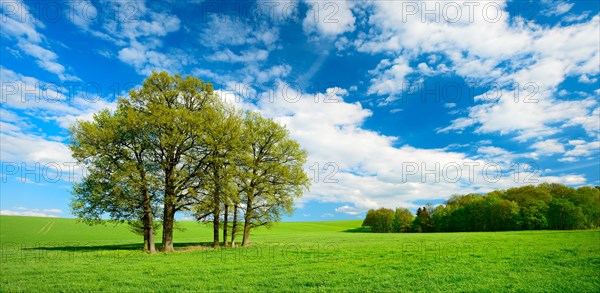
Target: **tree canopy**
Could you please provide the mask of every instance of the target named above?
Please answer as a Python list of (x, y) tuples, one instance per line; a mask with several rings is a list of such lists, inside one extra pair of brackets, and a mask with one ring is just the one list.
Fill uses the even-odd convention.
[(214, 227), (214, 245), (219, 246), (219, 230), (223, 219), (224, 244), (228, 244), (227, 237), (228, 219), (233, 211), (232, 242), (235, 235), (238, 214), (244, 217), (244, 245), (248, 244), (250, 229), (280, 220), (282, 214), (292, 213), (293, 199), (300, 196), (310, 185), (303, 168), (306, 161), (306, 153), (283, 126), (254, 112), (245, 113), (222, 101), (213, 90), (212, 85), (194, 77), (183, 77), (162, 72), (154, 73), (144, 81), (141, 87), (130, 91), (129, 98), (120, 98), (114, 111), (102, 110), (90, 121), (79, 121), (72, 127), (70, 148), (74, 158), (89, 171), (74, 187), (71, 206), (75, 215), (91, 224), (101, 223), (105, 217), (114, 221), (130, 221), (135, 232), (141, 230), (144, 237), (144, 249), (154, 253), (155, 217), (162, 219), (162, 251), (173, 251), (173, 234), (176, 211), (192, 212), (199, 220), (211, 219)]
[(405, 209), (397, 209), (395, 220), (390, 222), (393, 211), (388, 209), (368, 210), (363, 226), (371, 228), (372, 232), (451, 232), (484, 231), (528, 230), (551, 229), (575, 229), (596, 228), (600, 227), (600, 187), (583, 186), (576, 189), (560, 184), (543, 183), (537, 186), (526, 186), (494, 191), (483, 195), (478, 194), (456, 195), (449, 198), (445, 203), (434, 208), (430, 205), (417, 209), (416, 217), (412, 218), (412, 213)]

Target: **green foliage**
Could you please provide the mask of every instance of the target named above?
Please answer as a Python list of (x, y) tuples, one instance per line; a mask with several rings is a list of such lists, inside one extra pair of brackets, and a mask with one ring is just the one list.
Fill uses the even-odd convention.
[(414, 217), (411, 212), (407, 209), (403, 208), (396, 208), (395, 213), (395, 215), (393, 223), (393, 232), (406, 232), (410, 231), (411, 227), (411, 224), (414, 218)]
[(116, 221), (143, 221), (145, 242), (153, 248), (153, 219), (161, 213), (163, 225), (163, 251), (172, 251), (175, 213), (179, 211), (190, 211), (199, 219), (212, 218), (215, 231), (215, 243), (218, 243), (219, 218), (223, 215), (223, 207), (241, 209), (249, 228), (244, 232), (245, 240), (250, 228), (270, 224), (281, 219), (281, 215), (291, 213), (294, 199), (308, 189), (310, 182), (303, 169), (307, 155), (297, 142), (291, 139), (286, 128), (253, 112), (245, 114), (219, 99), (211, 84), (194, 77), (154, 72), (140, 87), (130, 91), (129, 98), (120, 98), (115, 111), (104, 110), (96, 114), (92, 121), (78, 121), (72, 130), (70, 147), (74, 157), (89, 170), (79, 183), (74, 184), (72, 206), (73, 214), (90, 224), (100, 223), (104, 216)]
[(71, 203), (72, 213), (88, 224), (95, 224), (102, 223), (102, 218), (108, 216), (111, 221), (141, 221), (141, 233), (144, 237), (144, 250), (155, 253), (154, 242), (153, 220), (158, 210), (157, 204), (160, 200), (161, 181), (157, 173), (158, 167), (153, 161), (149, 159), (151, 149), (148, 140), (149, 128), (139, 114), (120, 102), (115, 112), (104, 110), (94, 115), (93, 121), (78, 121), (71, 129), (71, 142), (69, 146), (75, 159), (87, 169), (86, 176), (73, 185), (73, 197)]
[[(381, 208), (377, 210), (369, 210), (367, 213), (367, 217), (361, 226), (366, 227), (370, 227), (372, 232), (379, 233), (386, 233), (395, 232), (394, 227), (396, 220), (397, 215), (392, 209)], [(400, 220), (397, 221), (400, 223)]]
[(581, 207), (575, 206), (575, 204), (568, 200), (563, 198), (555, 198), (550, 202), (548, 211), (548, 215), (550, 226), (555, 229), (579, 229), (585, 227), (585, 217), (582, 211)]
[[(145, 227), (143, 221), (135, 220), (131, 220), (126, 222), (129, 226), (130, 231), (138, 235), (142, 235), (143, 237)], [(162, 227), (161, 223), (159, 221), (155, 221), (154, 223), (153, 221), (153, 230), (154, 234)]]
[(585, 226), (591, 228), (596, 228), (600, 227), (600, 186), (597, 186), (594, 188), (587, 186), (582, 186), (577, 189), (577, 191), (572, 200), (573, 203), (582, 208), (582, 211), (586, 219)]
[(433, 229), (433, 224), (432, 219), (430, 215), (433, 213), (433, 209), (431, 205), (427, 205), (426, 207), (420, 208), (417, 209), (417, 214), (415, 219), (414, 219), (412, 227), (414, 231), (419, 232), (431, 232), (435, 229)]
[(252, 227), (263, 226), (279, 220), (281, 215), (291, 213), (293, 208), (293, 200), (301, 196), (310, 187), (310, 181), (303, 168), (307, 158), (307, 154), (298, 143), (290, 138), (288, 130), (270, 119), (263, 118), (257, 112), (247, 112), (243, 120), (242, 149), (238, 157), (238, 177), (236, 181), (239, 188), (239, 194), (246, 206), (244, 211), (245, 215), (245, 221)]
[[(393, 226), (393, 232), (450, 232), (483, 231), (531, 230), (552, 229), (575, 229), (596, 228), (600, 226), (600, 189), (586, 186), (575, 189), (564, 185), (543, 183), (538, 186), (526, 186), (494, 191), (485, 195), (473, 194), (451, 196), (445, 203), (434, 208), (430, 205), (417, 209), (417, 215), (412, 221), (410, 230), (396, 222)], [(372, 227), (380, 216), (377, 210), (369, 210), (362, 225)], [(407, 219), (413, 215), (407, 210), (403, 210), (403, 218)]]

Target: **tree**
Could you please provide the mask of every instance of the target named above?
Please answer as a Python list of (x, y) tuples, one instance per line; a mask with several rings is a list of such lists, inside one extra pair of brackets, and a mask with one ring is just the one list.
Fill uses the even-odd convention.
[(403, 208), (396, 208), (395, 213), (395, 215), (393, 223), (393, 232), (406, 232), (410, 230), (412, 221), (413, 221), (414, 217), (412, 213), (407, 209)]
[(578, 207), (568, 200), (563, 198), (555, 198), (550, 202), (548, 210), (549, 227), (553, 229), (577, 229), (585, 227), (585, 217), (582, 211), (581, 207)]
[(495, 231), (516, 230), (520, 229), (521, 223), (518, 204), (512, 201), (504, 200), (498, 200), (492, 208), (490, 212), (491, 212), (492, 224), (491, 231)]
[(207, 149), (204, 132), (209, 122), (208, 117), (212, 117), (211, 112), (219, 109), (219, 100), (213, 90), (212, 85), (193, 77), (183, 78), (177, 74), (172, 76), (165, 72), (153, 74), (143, 82), (141, 89), (130, 91), (129, 105), (141, 116), (143, 121), (148, 125), (149, 132), (147, 137), (150, 145), (152, 160), (159, 166), (162, 179), (163, 191), (163, 224), (162, 251), (173, 251), (173, 236), (174, 218), (177, 211), (186, 210), (193, 204), (198, 203), (199, 190), (205, 183), (205, 178), (209, 153)]
[(417, 216), (414, 219), (412, 223), (412, 230), (415, 232), (423, 232), (422, 225), (422, 219), (419, 215), (423, 214), (422, 213), (422, 209), (419, 207), (416, 212)]
[(450, 209), (450, 208), (443, 205), (438, 205), (435, 209), (433, 214), (431, 218), (433, 229), (434, 231), (438, 232), (445, 231), (449, 231), (449, 222), (450, 224), (449, 218), (451, 214)]
[(394, 232), (394, 222), (396, 214), (392, 209), (381, 208), (376, 210), (368, 210), (366, 219), (363, 222), (363, 227), (370, 227), (372, 232), (379, 233), (387, 233)]
[(207, 167), (204, 180), (200, 191), (204, 193), (204, 199), (197, 210), (197, 217), (201, 218), (211, 213), (213, 222), (213, 247), (219, 247), (219, 232), (221, 211), (223, 211), (223, 245), (227, 247), (227, 231), (228, 225), (229, 207), (232, 206), (236, 196), (236, 187), (234, 180), (237, 170), (235, 161), (241, 150), (240, 139), (242, 123), (242, 117), (241, 113), (230, 106), (223, 105), (221, 110), (207, 113), (209, 123), (206, 124), (204, 137), (206, 144), (207, 162)]
[(374, 223), (372, 227), (373, 232), (386, 233), (393, 232), (393, 225), (395, 217), (395, 214), (393, 210), (384, 208), (380, 208), (377, 212), (377, 216)]
[(431, 219), (430, 214), (432, 214), (433, 208), (432, 206), (428, 204), (428, 205), (422, 208), (418, 208), (417, 212), (417, 216), (413, 222), (413, 229), (417, 232), (431, 232), (433, 229), (432, 223)]
[(361, 226), (364, 227), (372, 227), (374, 226), (377, 215), (377, 210), (371, 209), (369, 210), (368, 210), (365, 218)]
[(596, 228), (600, 227), (600, 189), (597, 185), (595, 188), (588, 186), (583, 186), (578, 188), (572, 200), (572, 202), (581, 208), (586, 220), (585, 226), (589, 228)]
[(155, 253), (154, 234), (154, 219), (155, 209), (153, 205), (158, 198), (158, 192), (160, 185), (156, 177), (156, 166), (148, 160), (150, 149), (146, 137), (148, 129), (146, 123), (126, 105), (125, 101), (121, 99), (114, 114), (106, 109), (95, 115), (92, 121), (77, 121), (71, 129), (71, 142), (69, 146), (75, 159), (88, 169), (87, 176), (83, 178), (81, 182), (74, 184), (71, 206), (75, 215), (91, 224), (100, 223), (103, 215), (108, 214), (112, 220), (119, 221), (141, 220), (143, 224), (144, 250)]
[(238, 227), (238, 220), (239, 202), (239, 198), (236, 196), (233, 200), (233, 217), (231, 235), (231, 247), (235, 247), (235, 243)]
[(576, 195), (576, 190), (570, 187), (561, 184), (555, 183), (541, 183), (538, 187), (538, 189), (542, 189), (546, 190), (551, 194), (552, 198), (560, 198), (569, 200), (573, 199)]
[(544, 229), (548, 227), (547, 210), (548, 212), (548, 203), (552, 200), (552, 196), (549, 190), (545, 188), (540, 188), (530, 185), (521, 187), (508, 189), (506, 192), (506, 199), (517, 203), (520, 207), (520, 216), (522, 220), (523, 229)]
[(244, 118), (242, 144), (243, 148), (239, 160), (240, 164), (238, 182), (240, 197), (244, 203), (244, 225), (242, 246), (246, 246), (249, 242), (250, 230), (256, 227), (267, 225), (280, 220), (281, 215), (291, 213), (294, 199), (301, 196), (310, 186), (310, 182), (303, 168), (307, 157), (306, 151), (302, 150), (297, 142), (291, 139), (287, 130), (272, 120), (261, 117), (257, 112), (247, 112)]

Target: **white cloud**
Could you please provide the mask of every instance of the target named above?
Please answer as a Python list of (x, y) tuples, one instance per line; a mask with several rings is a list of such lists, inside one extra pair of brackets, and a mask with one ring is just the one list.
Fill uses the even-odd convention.
[(33, 58), (40, 68), (55, 74), (61, 81), (70, 80), (78, 80), (77, 77), (67, 74), (65, 67), (58, 62), (58, 55), (54, 52), (48, 49), (49, 46), (45, 36), (37, 30), (45, 28), (44, 24), (35, 16), (30, 13), (31, 8), (19, 0), (16, 0), (2, 4), (2, 30), (1, 36), (17, 43), (13, 47), (19, 48), (25, 54)]
[(408, 63), (405, 57), (400, 56), (391, 61), (387, 59), (381, 61), (374, 70), (369, 71), (369, 73), (375, 76), (371, 81), (371, 85), (368, 90), (367, 94), (390, 95), (395, 95), (400, 93), (403, 89), (402, 87), (406, 85), (406, 76), (414, 71), (413, 70)]
[[(189, 59), (186, 54), (179, 50), (172, 50), (168, 52), (161, 52), (162, 45), (162, 38), (180, 29), (181, 21), (177, 16), (162, 12), (155, 11), (146, 6), (146, 1), (125, 2), (121, 1), (103, 2), (98, 8), (89, 1), (77, 2), (68, 2), (73, 15), (69, 19), (77, 26), (85, 32), (97, 37), (108, 41), (120, 48), (116, 55), (119, 60), (132, 66), (139, 74), (148, 75), (153, 71), (164, 71), (174, 72), (181, 69), (183, 65), (187, 64)], [(134, 11), (127, 17), (106, 17), (109, 11)], [(105, 14), (100, 17), (94, 17), (98, 10)], [(108, 56), (112, 54), (102, 54)]]
[[(93, 114), (104, 108), (115, 109), (116, 103), (107, 101), (89, 93), (79, 91), (75, 88), (68, 89), (56, 84), (47, 83), (32, 77), (23, 75), (6, 68), (0, 66), (0, 78), (3, 82), (3, 89), (1, 99), (4, 107), (15, 109), (24, 110), (26, 115), (37, 118), (56, 121), (62, 128), (67, 129), (76, 119), (87, 120), (91, 119)], [(7, 121), (3, 118), (3, 122), (17, 122), (15, 121)], [(7, 132), (8, 128), (3, 128), (3, 132)]]
[(558, 161), (563, 162), (574, 162), (578, 161), (578, 159), (574, 157), (565, 157), (558, 159)]
[[(407, 2), (377, 1), (362, 7), (370, 25), (368, 34), (360, 34), (354, 44), (359, 51), (375, 54), (383, 53), (396, 57), (383, 59), (371, 73), (375, 76), (367, 93), (387, 97), (384, 104), (390, 103), (403, 91), (408, 73), (431, 75), (433, 70), (426, 63), (420, 63), (416, 70), (409, 65), (420, 57), (445, 56), (446, 70), (450, 70), (467, 80), (482, 85), (493, 83), (499, 86), (503, 92), (499, 99), (489, 100), (480, 99), (467, 110), (467, 117), (456, 118), (449, 127), (441, 128), (440, 132), (461, 131), (468, 127), (475, 127), (477, 133), (498, 133), (502, 135), (513, 135), (516, 140), (525, 141), (535, 138), (542, 139), (562, 131), (563, 126), (581, 125), (592, 135), (597, 135), (594, 115), (588, 115), (597, 105), (596, 99), (590, 98), (566, 101), (556, 98), (555, 91), (567, 77), (579, 77), (584, 81), (598, 75), (600, 68), (600, 34), (600, 14), (588, 21), (567, 26), (542, 26), (517, 18), (511, 20), (504, 1), (495, 1), (493, 6), (502, 8), (501, 16), (492, 22), (485, 7), (491, 3), (484, 1), (451, 2), (439, 1)], [(447, 5), (458, 6), (463, 13), (458, 21), (450, 21), (445, 9)], [(571, 7), (563, 2), (558, 8), (560, 13), (566, 13)], [(410, 5), (416, 5), (416, 13), (411, 14), (405, 11)], [(514, 96), (515, 83), (520, 87), (517, 103)], [(525, 97), (537, 99), (535, 103), (524, 104)], [(530, 82), (538, 89), (536, 93), (531, 93)], [(440, 7), (437, 13), (425, 12)]]
[(588, 142), (581, 140), (572, 140), (568, 142), (570, 146), (573, 146), (573, 148), (564, 153), (566, 157), (585, 157), (600, 152), (600, 141), (597, 140)]
[(319, 1), (315, 2), (307, 1), (309, 8), (303, 21), (303, 26), (305, 33), (310, 35), (315, 33), (321, 36), (328, 37), (335, 37), (346, 32), (352, 32), (355, 28), (355, 18), (351, 9), (354, 4), (354, 1)]
[(248, 50), (243, 51), (237, 54), (228, 49), (224, 49), (206, 57), (205, 56), (206, 60), (211, 61), (238, 63), (238, 62), (245, 63), (263, 61), (267, 59), (269, 54), (268, 50), (262, 50), (258, 49)]
[(0, 133), (2, 149), (1, 148), (2, 160), (6, 162), (27, 162), (44, 164), (49, 163), (55, 163), (74, 162), (70, 154), (70, 151), (67, 146), (63, 143), (49, 140), (41, 136), (14, 132), (8, 133)]
[(202, 45), (210, 48), (217, 49), (234, 46), (251, 47), (259, 47), (270, 51), (277, 48), (277, 42), (279, 38), (279, 31), (277, 27), (271, 26), (261, 22), (251, 23), (242, 21), (227, 15), (211, 15), (209, 18), (205, 27), (201, 29), (199, 35)]
[[(299, 200), (299, 206), (308, 201), (343, 203), (360, 211), (381, 207), (401, 207), (412, 208), (417, 206), (414, 202), (418, 200), (443, 200), (454, 194), (474, 192), (482, 192), (545, 181), (570, 182), (585, 181), (585, 177), (578, 174), (565, 174), (564, 178), (543, 176), (533, 171), (521, 170), (521, 175), (516, 182), (511, 171), (511, 165), (521, 159), (530, 157), (530, 154), (515, 154), (502, 148), (491, 146), (481, 146), (478, 153), (474, 156), (442, 149), (421, 149), (407, 145), (395, 146), (398, 139), (365, 129), (361, 126), (372, 114), (371, 110), (364, 109), (360, 103), (350, 103), (343, 100), (350, 93), (342, 89), (329, 89), (325, 93), (309, 94), (301, 94), (282, 84), (274, 92), (273, 100), (269, 100), (268, 95), (258, 95), (262, 98), (255, 104), (243, 104), (286, 126), (290, 129), (291, 136), (301, 144), (308, 152), (309, 156), (306, 170), (307, 174), (314, 174), (314, 170), (309, 168), (317, 162), (321, 169), (329, 162), (331, 168), (321, 170), (319, 176), (309, 192)], [(322, 103), (325, 97), (338, 100), (334, 103)], [(500, 177), (496, 178), (494, 174), (495, 168), (501, 168)], [(526, 181), (525, 174), (538, 181)], [(342, 208), (338, 211), (349, 212), (350, 208)], [(417, 170), (410, 170), (411, 166), (416, 166)]]
[(600, 134), (600, 106), (592, 110), (589, 114), (578, 116), (573, 117), (565, 126), (573, 126), (580, 125), (586, 132), (590, 137), (598, 137)]
[[(210, 15), (198, 30), (199, 45), (213, 51), (201, 59), (211, 62), (206, 66), (221, 67), (223, 63), (230, 63), (227, 70), (218, 70), (210, 73), (214, 78), (224, 85), (223, 90), (235, 91), (240, 83), (250, 87), (249, 91), (256, 91), (260, 84), (276, 81), (288, 75), (291, 71), (291, 67), (286, 64), (267, 64), (271, 52), (280, 49), (279, 38), (280, 33), (278, 26), (259, 18), (251, 21), (229, 15), (216, 15)], [(273, 17), (279, 17), (295, 9), (292, 2), (279, 3), (267, 1), (264, 5), (277, 11)], [(196, 69), (193, 71), (206, 73), (204, 69)], [(211, 63), (218, 63), (213, 66)]]
[(183, 65), (187, 64), (187, 57), (182, 55), (178, 56), (175, 54), (165, 54), (148, 46), (147, 43), (142, 44), (142, 43), (136, 41), (131, 43), (128, 47), (123, 48), (118, 52), (117, 56), (121, 61), (134, 67), (139, 74), (146, 75), (150, 75), (154, 71), (163, 71), (174, 72), (181, 68)]
[(584, 83), (590, 83), (592, 84), (597, 82), (599, 80), (596, 78), (590, 78), (587, 74), (583, 74), (579, 77), (578, 81)]
[[(497, 133), (504, 135), (511, 133), (517, 134), (514, 138), (520, 141), (525, 141), (534, 138), (542, 138), (560, 132), (562, 126), (591, 124), (587, 127), (592, 127), (591, 123), (586, 120), (572, 117), (587, 117), (590, 110), (597, 102), (592, 99), (565, 101), (555, 99), (546, 92), (538, 92), (531, 102), (523, 101), (515, 102), (513, 92), (503, 91), (499, 99), (495, 101), (489, 101), (468, 108), (468, 117), (461, 117), (452, 121), (451, 125), (438, 131), (443, 132), (454, 130), (463, 130), (468, 127), (476, 126), (476, 132), (487, 133)], [(511, 120), (506, 117), (513, 117)]]
[(455, 103), (445, 103), (444, 106), (444, 108), (446, 108), (450, 109), (455, 107), (458, 105)]
[(564, 1), (542, 0), (541, 3), (548, 6), (549, 7), (541, 11), (542, 14), (548, 16), (559, 16), (569, 12), (574, 5), (573, 3), (569, 3)]
[(564, 145), (557, 140), (555, 139), (547, 139), (549, 140), (539, 141), (530, 146), (535, 150), (535, 152), (538, 154), (549, 156), (555, 154), (564, 153), (565, 151)]
[(570, 13), (570, 14), (563, 17), (562, 20), (563, 22), (568, 23), (579, 22), (584, 20), (590, 16), (590, 11), (583, 11), (585, 12), (577, 13)]
[(346, 206), (342, 206), (335, 209), (336, 212), (343, 213), (351, 215), (356, 215), (362, 212), (359, 209), (345, 205)]
[(59, 217), (55, 214), (59, 214), (63, 212), (62, 211), (58, 209), (45, 209), (41, 211), (38, 209), (30, 209), (19, 207), (21, 208), (15, 208), (19, 211), (8, 210), (8, 209), (4, 210), (0, 210), (0, 215), (19, 216), (45, 217), (50, 217), (54, 218)]

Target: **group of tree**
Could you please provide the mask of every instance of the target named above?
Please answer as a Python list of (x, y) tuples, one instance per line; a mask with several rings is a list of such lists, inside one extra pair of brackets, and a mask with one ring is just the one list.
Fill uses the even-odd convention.
[(412, 230), (412, 224), (414, 220), (414, 215), (407, 209), (397, 207), (395, 211), (390, 209), (381, 208), (376, 210), (372, 209), (367, 212), (366, 217), (362, 225), (364, 227), (370, 227), (372, 232), (382, 233), (397, 232), (408, 232)]
[(559, 230), (596, 228), (600, 227), (600, 186), (593, 187), (585, 186), (576, 189), (560, 184), (543, 183), (537, 186), (526, 186), (494, 191), (484, 195), (478, 194), (456, 195), (451, 197), (443, 204), (434, 207), (430, 205), (418, 208), (415, 218), (408, 209), (398, 208), (394, 211), (390, 209), (382, 208), (375, 210), (369, 210), (363, 223), (363, 227), (370, 227), (372, 232), (384, 233), (389, 232), (453, 232), (559, 229)]
[[(106, 109), (96, 113), (91, 121), (77, 121), (71, 129), (70, 149), (74, 158), (86, 168), (85, 176), (74, 185), (71, 207), (75, 215), (89, 224), (103, 223), (107, 219), (111, 221), (129, 222), (144, 237), (144, 250), (152, 253), (156, 251), (154, 237), (157, 227), (156, 219), (162, 223), (162, 251), (173, 251), (173, 234), (176, 212), (183, 211), (193, 214), (199, 221), (212, 222), (214, 231), (213, 240), (215, 247), (220, 246), (219, 231), (223, 230), (223, 246), (234, 245), (239, 226), (243, 225), (242, 245), (248, 245), (251, 229), (278, 221), (283, 214), (291, 213), (294, 199), (302, 195), (310, 183), (303, 169), (307, 155), (297, 142), (291, 139), (287, 129), (270, 119), (264, 118), (256, 112), (244, 112), (221, 100), (213, 90), (212, 85), (194, 77), (183, 77), (162, 72), (154, 73), (143, 82), (142, 87), (129, 91), (129, 98), (119, 98), (115, 111)], [(228, 229), (232, 238), (228, 241)]]

